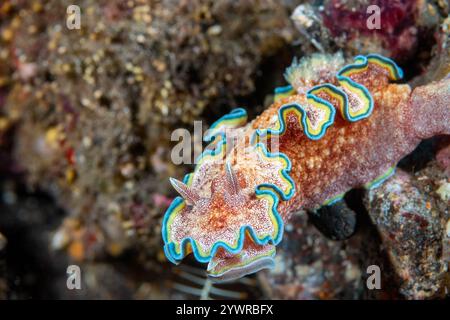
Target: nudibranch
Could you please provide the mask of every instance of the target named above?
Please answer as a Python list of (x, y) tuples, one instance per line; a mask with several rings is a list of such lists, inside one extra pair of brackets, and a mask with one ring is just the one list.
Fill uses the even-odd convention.
[(209, 144), (199, 159), (193, 173), (186, 175), (183, 181), (171, 179), (171, 183), (181, 196), (173, 200), (164, 217), (162, 231), (165, 254), (170, 261), (176, 264), (191, 252), (199, 262), (208, 263), (207, 270), (209, 276), (216, 281), (232, 280), (274, 265), (275, 247), (282, 239), (284, 225), (292, 213), (302, 209), (313, 209), (339, 201), (347, 191), (355, 187), (376, 188), (392, 174), (398, 161), (413, 150), (422, 139), (440, 134), (450, 134), (450, 78), (412, 90), (409, 85), (396, 83), (402, 78), (402, 70), (390, 59), (374, 54), (357, 57), (347, 66), (341, 54), (330, 55), (317, 54), (299, 62), (295, 61), (284, 76), (291, 85), (275, 89), (275, 102), (257, 118), (248, 123), (246, 111), (241, 108), (234, 110), (214, 123), (205, 138)]

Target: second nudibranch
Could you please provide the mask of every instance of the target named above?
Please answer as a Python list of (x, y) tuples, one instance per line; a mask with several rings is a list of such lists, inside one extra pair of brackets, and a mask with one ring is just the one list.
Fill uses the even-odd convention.
[(248, 123), (245, 109), (236, 109), (215, 122), (206, 138), (210, 144), (201, 156), (193, 173), (187, 175), (182, 182), (171, 178), (171, 183), (181, 196), (175, 199), (165, 214), (162, 231), (165, 254), (170, 261), (178, 263), (191, 252), (198, 261), (208, 264), (207, 270), (210, 277), (222, 281), (234, 279), (274, 265), (275, 246), (282, 240), (284, 224), (293, 212), (329, 205), (341, 199), (348, 190), (357, 187), (373, 188), (379, 185), (392, 174), (398, 161), (413, 150), (422, 139), (438, 134), (450, 134), (450, 79), (412, 90), (408, 85), (391, 83), (402, 79), (402, 70), (390, 59), (377, 55), (357, 56), (352, 64), (345, 65), (341, 55), (315, 55), (289, 67), (284, 75), (291, 86), (276, 89), (275, 102), (252, 122)]

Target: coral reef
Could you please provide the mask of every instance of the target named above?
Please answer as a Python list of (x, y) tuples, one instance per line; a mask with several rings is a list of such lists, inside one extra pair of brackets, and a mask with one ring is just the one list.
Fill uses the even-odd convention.
[(183, 174), (187, 168), (174, 166), (170, 160), (170, 132), (182, 123), (192, 125), (193, 119), (201, 119), (205, 107), (217, 114), (223, 113), (221, 105), (233, 105), (236, 97), (250, 94), (254, 89), (254, 75), (259, 62), (275, 52), (289, 41), (293, 30), (284, 7), (272, 0), (237, 3), (233, 1), (126, 1), (81, 1), (77, 3), (82, 9), (81, 30), (67, 30), (64, 12), (71, 1), (24, 2), (7, 0), (1, 6), (0, 98), (2, 102), (0, 130), (12, 128), (16, 137), (13, 150), (15, 165), (31, 187), (49, 191), (70, 216), (55, 233), (54, 249), (66, 248), (73, 259), (81, 261), (120, 255), (129, 249), (140, 247), (145, 262), (149, 255), (156, 257), (159, 253), (161, 215), (170, 199), (167, 176)]
[[(181, 177), (192, 168), (187, 165), (175, 165), (170, 159), (171, 131), (179, 127), (191, 128), (193, 120), (203, 120), (203, 129), (236, 106), (246, 106), (249, 110), (238, 109), (212, 124), (207, 141), (210, 145), (204, 165), (221, 155), (213, 153), (226, 137), (244, 137), (245, 124), (276, 101), (278, 107), (295, 94), (306, 95), (317, 83), (318, 74), (323, 83), (332, 83), (298, 102), (297, 115), (307, 122), (300, 123), (292, 114), (286, 113), (284, 142), (293, 124), (309, 150), (330, 138), (336, 145), (340, 135), (328, 136), (353, 117), (352, 108), (342, 108), (353, 94), (346, 92), (345, 79), (339, 82), (336, 76), (345, 64), (361, 64), (362, 60), (349, 61), (354, 54), (380, 53), (399, 62), (412, 89), (419, 87), (413, 105), (417, 109), (439, 85), (429, 83), (447, 78), (450, 70), (448, 0), (383, 1), (281, 1), (267, 0), (231, 1), (81, 0), (81, 30), (66, 28), (68, 0), (29, 1), (5, 0), (0, 2), (0, 299), (224, 299), (268, 298), (331, 299), (442, 298), (449, 286), (450, 224), (448, 217), (448, 176), (450, 172), (449, 140), (441, 137), (426, 141), (398, 165), (403, 170), (379, 188), (367, 191), (356, 190), (330, 200), (329, 206), (293, 213), (292, 219), (275, 219), (294, 197), (312, 193), (312, 189), (299, 184), (291, 160), (282, 156), (274, 134), (266, 135), (266, 125), (260, 127), (260, 145), (247, 148), (253, 169), (246, 173), (234, 162), (220, 164), (216, 174), (223, 178), (215, 184), (216, 219), (208, 231), (230, 221), (221, 218), (220, 210), (247, 214), (269, 208), (272, 215), (264, 216), (255, 233), (283, 240), (276, 247), (263, 236), (256, 246), (249, 228), (241, 238), (242, 250), (233, 255), (221, 247), (211, 259), (208, 273), (193, 257), (187, 257), (179, 267), (168, 263), (161, 246), (161, 222), (174, 196), (168, 177)], [(311, 142), (321, 134), (302, 108), (307, 104), (334, 115), (321, 139)], [(66, 267), (72, 263), (81, 266), (83, 290), (66, 290)], [(366, 290), (365, 283), (367, 265), (378, 264), (382, 270), (382, 290)], [(369, 30), (367, 6), (375, 4), (381, 7), (381, 30)], [(209, 191), (193, 192), (174, 180), (178, 190), (194, 202), (204, 203)], [(376, 104), (366, 110), (368, 118), (348, 124), (349, 128), (371, 119), (377, 112), (378, 93), (367, 87)], [(213, 283), (211, 277), (230, 279), (269, 266), (275, 267), (228, 283)], [(292, 85), (273, 89), (284, 84), (283, 72), (294, 56), (312, 58), (299, 60), (284, 74)], [(319, 179), (329, 174), (319, 170), (317, 161), (305, 162), (303, 171), (319, 171)], [(273, 133), (282, 130), (275, 111), (271, 117)], [(202, 184), (192, 174), (183, 181), (192, 188)], [(328, 98), (331, 93), (339, 100), (330, 108), (319, 99)], [(246, 184), (247, 177), (258, 173), (262, 180)], [(420, 126), (423, 114), (418, 113), (411, 121)], [(222, 152), (236, 150), (227, 141)], [(249, 216), (252, 226), (260, 220)], [(423, 227), (422, 216), (429, 225)], [(332, 163), (321, 163), (322, 169)], [(343, 54), (331, 55), (339, 49)]]
[[(295, 30), (290, 23), (287, 7), (272, 0), (239, 2), (231, 1), (77, 1), (82, 13), (80, 30), (66, 29), (66, 9), (70, 1), (25, 1), (5, 0), (0, 5), (0, 147), (9, 146), (0, 155), (1, 179), (19, 181), (35, 192), (42, 190), (51, 194), (68, 215), (46, 240), (51, 249), (67, 253), (70, 261), (78, 264), (99, 262), (131, 254), (133, 262), (150, 272), (161, 273), (164, 261), (160, 244), (160, 225), (163, 213), (173, 199), (167, 177), (184, 174), (188, 168), (174, 165), (170, 160), (170, 132), (182, 124), (188, 126), (194, 121), (222, 114), (239, 98), (253, 93), (260, 63), (281, 49), (285, 50)], [(147, 283), (159, 286), (148, 279), (142, 279)], [(13, 188), (8, 194), (20, 193)], [(108, 297), (99, 291), (97, 297)], [(118, 279), (132, 281), (121, 275)], [(89, 270), (95, 273), (95, 265)]]

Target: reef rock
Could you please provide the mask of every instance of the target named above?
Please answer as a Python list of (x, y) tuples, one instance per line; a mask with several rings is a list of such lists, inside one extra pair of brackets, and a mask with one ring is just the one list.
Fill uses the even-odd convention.
[(442, 190), (449, 182), (448, 177), (433, 162), (424, 169), (412, 175), (400, 170), (382, 186), (368, 192), (365, 201), (371, 220), (377, 227), (386, 251), (394, 268), (399, 284), (399, 292), (408, 299), (419, 299), (443, 297), (446, 285), (445, 275), (448, 270), (445, 250), (448, 250), (448, 237), (446, 229), (449, 219), (450, 202)]
[(356, 299), (361, 298), (364, 290), (363, 270), (359, 260), (361, 255), (360, 251), (362, 247), (361, 234), (345, 241), (333, 241), (326, 238), (309, 222), (306, 214), (302, 212), (293, 216), (290, 222), (286, 227), (285, 238), (277, 248), (277, 252), (275, 268), (259, 274), (258, 276), (267, 295), (275, 299)]
[(293, 13), (291, 18), (300, 33), (304, 49), (309, 50), (313, 49), (325, 52), (333, 51), (337, 48), (343, 49), (350, 55), (373, 52), (379, 53), (394, 58), (400, 62), (407, 60), (414, 56), (421, 54), (429, 55), (426, 49), (432, 45), (433, 34), (437, 29), (443, 17), (448, 15), (448, 3), (442, 2), (416, 0), (412, 1), (391, 1), (387, 0), (365, 1), (330, 0), (300, 4)]

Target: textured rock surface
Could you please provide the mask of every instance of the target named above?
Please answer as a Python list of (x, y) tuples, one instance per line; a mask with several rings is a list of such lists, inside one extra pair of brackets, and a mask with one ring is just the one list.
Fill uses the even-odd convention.
[(430, 62), (421, 75), (413, 79), (412, 85), (420, 85), (432, 81), (444, 78), (449, 76), (450, 72), (450, 17), (447, 17), (442, 23), (439, 28), (439, 30), (435, 34), (436, 43), (432, 50), (432, 57)]
[(449, 217), (450, 200), (440, 195), (439, 190), (445, 185), (449, 183), (448, 176), (444, 175), (437, 167), (435, 162), (412, 176), (404, 172), (400, 171), (379, 188), (368, 192), (366, 199), (366, 204), (371, 218), (378, 230), (400, 283), (400, 293), (407, 298), (414, 299), (421, 299), (443, 296), (446, 284), (444, 276), (448, 270), (444, 255), (444, 242), (447, 241), (445, 227)]
[[(86, 264), (86, 276), (92, 275), (90, 298), (131, 297), (128, 290), (140, 292), (139, 297), (152, 298), (153, 292), (138, 291), (137, 280), (153, 288), (164, 287), (151, 278), (130, 279), (120, 271), (101, 264), (107, 259), (120, 259), (131, 256), (138, 273), (162, 275), (165, 266), (160, 244), (160, 218), (172, 195), (168, 183), (168, 176), (182, 175), (189, 166), (175, 166), (170, 160), (170, 133), (175, 128), (192, 126), (192, 120), (215, 119), (237, 104), (236, 100), (253, 94), (261, 63), (281, 50), (285, 52), (295, 30), (289, 20), (288, 6), (272, 0), (238, 2), (226, 0), (214, 1), (77, 1), (82, 13), (80, 30), (67, 30), (65, 10), (71, 1), (25, 1), (5, 0), (0, 5), (0, 178), (2, 199), (21, 198), (22, 204), (5, 204), (10, 212), (25, 210), (25, 199), (32, 198), (37, 203), (42, 190), (53, 196), (57, 205), (65, 209), (65, 217), (39, 238), (44, 249), (63, 255), (40, 263), (64, 273), (55, 283), (63, 285), (67, 263)], [(119, 282), (131, 282), (131, 289), (126, 286), (115, 288), (105, 283), (106, 289), (95, 291), (104, 271)], [(60, 287), (50, 289), (47, 284), (38, 292), (32, 292), (33, 296), (62, 297), (68, 293)], [(1, 232), (30, 232), (33, 220), (23, 228), (1, 219)], [(32, 245), (30, 237), (12, 239), (12, 248), (30, 257), (26, 247)], [(26, 291), (34, 290), (32, 284), (10, 288), (9, 297), (26, 297)], [(36, 203), (30, 212), (39, 212), (38, 207), (49, 211), (39, 213), (53, 222), (54, 208), (50, 208), (44, 204)], [(34, 273), (28, 270), (16, 272), (18, 278), (36, 277), (37, 268)], [(289, 56), (276, 75), (280, 78), (285, 64), (289, 64)], [(158, 296), (169, 296), (164, 288)], [(117, 289), (125, 292), (107, 296)], [(273, 91), (272, 81), (268, 81), (268, 90)], [(33, 235), (43, 231), (39, 226)]]
[(80, 30), (67, 30), (65, 13), (70, 1), (24, 2), (7, 0), (0, 5), (0, 105), (0, 134), (15, 135), (11, 161), (30, 187), (43, 189), (53, 195), (70, 216), (55, 235), (54, 248), (67, 250), (75, 261), (107, 256), (119, 256), (127, 250), (139, 247), (145, 262), (150, 254), (154, 259), (159, 252), (161, 214), (169, 200), (168, 176), (182, 175), (187, 168), (174, 165), (170, 160), (170, 132), (178, 126), (189, 127), (194, 119), (203, 120), (203, 109), (208, 108), (208, 117), (215, 118), (237, 103), (234, 98), (251, 94), (254, 90), (255, 73), (264, 58), (274, 54), (289, 41), (294, 30), (289, 20), (287, 7), (271, 0), (238, 2), (227, 1), (78, 1), (82, 11)]
[(277, 248), (276, 265), (274, 269), (262, 273), (259, 277), (268, 296), (278, 299), (354, 299), (361, 298), (364, 290), (362, 272), (359, 260), (362, 247), (361, 237), (358, 236), (346, 241), (333, 241), (326, 238), (309, 222), (306, 213), (303, 212), (294, 216), (286, 227), (284, 239)]
[[(448, 14), (448, 1), (428, 1), (416, 0), (412, 1), (366, 0), (362, 1), (326, 0), (322, 2), (307, 2), (299, 6), (293, 13), (291, 17), (301, 35), (301, 40), (299, 41), (306, 50), (333, 51), (339, 48), (344, 50), (350, 55), (375, 52), (395, 58), (399, 63), (413, 58), (418, 66), (418, 59), (426, 61), (430, 56), (429, 48), (433, 45), (433, 36), (442, 21)], [(379, 29), (373, 25), (375, 13), (379, 11)], [(369, 6), (377, 6), (379, 10), (373, 8), (369, 10)], [(368, 25), (374, 26), (370, 29)]]

